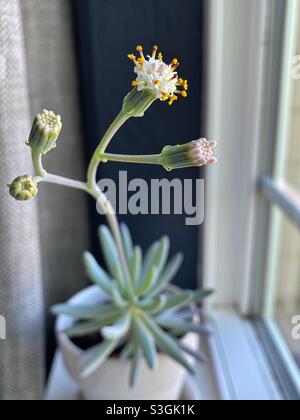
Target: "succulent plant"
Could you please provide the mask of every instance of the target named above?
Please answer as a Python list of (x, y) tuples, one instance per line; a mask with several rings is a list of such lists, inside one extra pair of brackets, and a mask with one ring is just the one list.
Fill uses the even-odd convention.
[(201, 354), (185, 347), (180, 340), (186, 333), (191, 332), (202, 334), (209, 334), (208, 329), (195, 321), (195, 313), (192, 309), (191, 304), (197, 304), (213, 292), (209, 290), (185, 291), (169, 286), (171, 281), (178, 272), (184, 257), (179, 253), (167, 264), (170, 245), (170, 240), (166, 236), (153, 244), (149, 249), (143, 259), (141, 247), (134, 247), (130, 233), (126, 225), (121, 225), (122, 232), (130, 274), (131, 291), (126, 288), (115, 242), (109, 229), (105, 226), (99, 227), (99, 237), (105, 259), (110, 275), (102, 269), (92, 254), (87, 251), (84, 255), (84, 263), (87, 274), (91, 281), (100, 287), (107, 299), (104, 303), (94, 306), (75, 306), (70, 304), (53, 306), (52, 311), (55, 315), (68, 315), (76, 321), (72, 327), (65, 331), (69, 337), (81, 337), (96, 333), (100, 335), (102, 341), (96, 354), (86, 365), (82, 373), (83, 377), (89, 376), (109, 358), (116, 349), (122, 348), (121, 357), (130, 358), (132, 365), (130, 383), (133, 387), (137, 381), (141, 360), (145, 359), (150, 369), (155, 369), (159, 350), (163, 352), (185, 367), (188, 371), (193, 372), (193, 365), (185, 355), (190, 354), (200, 361), (204, 359)]

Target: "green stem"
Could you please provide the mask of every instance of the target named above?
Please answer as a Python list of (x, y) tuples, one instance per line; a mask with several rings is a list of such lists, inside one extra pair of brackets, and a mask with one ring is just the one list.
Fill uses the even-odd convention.
[(87, 182), (89, 188), (94, 189), (98, 189), (96, 180), (98, 168), (102, 160), (102, 156), (105, 152), (111, 141), (115, 135), (125, 122), (130, 118), (129, 114), (122, 110), (107, 131), (99, 145), (96, 150), (92, 158), (88, 169)]
[(87, 178), (87, 185), (88, 189), (101, 207), (104, 208), (109, 225), (115, 239), (119, 255), (120, 261), (123, 271), (126, 283), (127, 291), (132, 298), (133, 296), (133, 289), (132, 285), (122, 237), (115, 211), (97, 184), (97, 179), (96, 179), (99, 166), (102, 160), (102, 157), (114, 136), (126, 121), (130, 118), (130, 114), (123, 110), (121, 111), (107, 131), (93, 155), (88, 169)]
[(102, 156), (101, 160), (104, 162), (109, 161), (114, 162), (133, 163), (140, 164), (144, 164), (161, 165), (161, 155), (126, 155), (112, 154), (104, 153)]
[(35, 171), (35, 175), (38, 177), (45, 177), (46, 173), (46, 172), (43, 167), (42, 160), (42, 154), (34, 150), (32, 150), (32, 160), (34, 167)]

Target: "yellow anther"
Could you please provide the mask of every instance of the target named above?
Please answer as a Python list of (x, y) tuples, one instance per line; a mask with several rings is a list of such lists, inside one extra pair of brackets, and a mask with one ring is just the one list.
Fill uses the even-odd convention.
[(172, 64), (175, 65), (179, 64), (179, 63), (178, 59), (174, 58), (176, 59), (173, 59)]
[(184, 90), (181, 94), (182, 96), (186, 98), (188, 95), (189, 94), (185, 91)]
[(161, 53), (159, 53), (158, 58), (161, 62), (163, 59), (163, 54)]
[(161, 85), (161, 81), (159, 80), (157, 80), (153, 83), (158, 86)]
[(162, 98), (162, 102), (163, 100), (164, 102), (168, 100), (169, 99), (169, 95), (167, 94), (163, 94)]
[(138, 59), (138, 63), (141, 65), (144, 64), (145, 60), (145, 58), (141, 57)]
[(143, 51), (143, 47), (140, 45), (139, 44), (136, 48), (137, 51), (139, 52)]
[(175, 94), (174, 96), (170, 98), (169, 105), (172, 106), (174, 102), (178, 100), (178, 98)]
[(139, 86), (139, 84), (135, 79), (132, 83), (132, 86), (135, 87)]

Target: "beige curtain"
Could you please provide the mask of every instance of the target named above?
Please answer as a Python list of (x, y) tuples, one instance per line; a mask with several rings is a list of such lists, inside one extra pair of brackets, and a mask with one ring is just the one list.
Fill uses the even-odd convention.
[[(83, 153), (84, 144), (82, 140), (78, 96), (78, 87), (71, 16), (71, 2), (67, 0), (21, 0), (23, 19), (31, 111), (31, 116), (45, 108), (50, 109), (62, 115), (63, 121), (63, 129), (57, 149), (48, 155), (45, 161), (46, 169), (53, 173), (84, 180), (85, 176)], [(86, 197), (84, 193), (48, 185), (41, 188), (39, 200), (39, 216), (41, 236), (44, 280), (46, 301), (47, 307), (52, 304), (63, 301), (68, 298), (85, 284), (81, 260), (83, 251), (88, 248)]]
[[(33, 115), (44, 108), (50, 108), (62, 115), (64, 126), (58, 148), (46, 158), (45, 165), (49, 171), (84, 180), (83, 144), (81, 134), (76, 67), (71, 18), (71, 2), (67, 0), (0, 0), (0, 145), (1, 149), (0, 186), (0, 315), (7, 317), (7, 341), (0, 341), (0, 400), (23, 399), (41, 399), (44, 383), (44, 316), (51, 304), (63, 301), (86, 284), (81, 263), (82, 252), (88, 248), (87, 199), (83, 193), (47, 185), (42, 186), (37, 200), (31, 203), (19, 204), (8, 197), (6, 184), (19, 174), (32, 173), (30, 158), (25, 142)], [(53, 330), (52, 319), (48, 316), (48, 336)], [(3, 56), (6, 69), (3, 77)], [(44, 286), (44, 299), (41, 293)]]
[(40, 266), (40, 253), (37, 216), (37, 202), (23, 204), (18, 204), (9, 197), (6, 185), (18, 175), (31, 173), (31, 164), (29, 154), (25, 147), (26, 136), (30, 127), (30, 116), (21, 17), (19, 2), (15, 0), (0, 0), (0, 53), (2, 64), (0, 83), (0, 146), (1, 154), (0, 177), (0, 315), (6, 318), (7, 326), (7, 339), (0, 342), (0, 400), (30, 400), (41, 397), (43, 379), (43, 317), (42, 280)]

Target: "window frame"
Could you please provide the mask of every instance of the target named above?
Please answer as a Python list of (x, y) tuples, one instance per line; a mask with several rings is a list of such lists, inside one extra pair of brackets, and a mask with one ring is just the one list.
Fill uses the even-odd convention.
[[(271, 372), (269, 378), (275, 378), (272, 391), (266, 389), (265, 395), (269, 395), (269, 399), (277, 399), (276, 388), (283, 399), (300, 398), (300, 378), (295, 374), (296, 364), (291, 356), (275, 322), (268, 315), (265, 291), (271, 287), (272, 267), (276, 269), (273, 252), (269, 252), (269, 244), (276, 241), (280, 225), (271, 213), (274, 205), (278, 208), (299, 227), (300, 208), (278, 181), (282, 175), (284, 154), (282, 138), (286, 137), (287, 127), (286, 105), (291, 93), (285, 84), (287, 68), (284, 64), (290, 56), (292, 26), (296, 27), (296, 0), (285, 2), (278, 0), (254, 0), (250, 2), (226, 1), (210, 0), (207, 5), (209, 19), (208, 36), (208, 57), (206, 131), (209, 138), (221, 140), (220, 154), (222, 158), (217, 166), (209, 171), (207, 185), (204, 258), (204, 282), (206, 287), (213, 287), (218, 292), (208, 305), (218, 331), (222, 326), (222, 318), (219, 314), (232, 310), (231, 322), (233, 326), (240, 319), (240, 328), (249, 327), (245, 318), (260, 319), (260, 322), (250, 322), (256, 333), (251, 337), (267, 356), (264, 372)], [(228, 340), (221, 334), (219, 342), (211, 345), (209, 353), (213, 358), (220, 386), (222, 399), (235, 396), (230, 391), (232, 376), (225, 373), (220, 363), (222, 351), (229, 355), (231, 350)], [(246, 144), (236, 154), (237, 139), (244, 133), (252, 137), (252, 144)], [(244, 102), (241, 117), (235, 122), (232, 114), (238, 109), (242, 94)], [(241, 352), (242, 363), (250, 369), (256, 369), (255, 360), (245, 358)], [(244, 58), (243, 63), (239, 62), (240, 75), (230, 57), (232, 51), (238, 59)], [(234, 327), (229, 331), (236, 347), (240, 345), (237, 331), (235, 340)], [(236, 215), (240, 229), (235, 229), (236, 219), (232, 216), (239, 208), (243, 216)], [(253, 391), (246, 387), (251, 395), (255, 395), (254, 389), (261, 378), (258, 371), (257, 382), (252, 384)], [(237, 41), (236, 30), (240, 24), (244, 29)], [(235, 361), (226, 361), (233, 373)], [(241, 380), (248, 381), (246, 372)], [(236, 156), (240, 158), (238, 162), (232, 160)], [(230, 28), (225, 21), (230, 18)], [(273, 31), (274, 26), (283, 30)], [(282, 48), (273, 47), (281, 44)], [(254, 343), (249, 343), (250, 350)], [(238, 178), (238, 189), (235, 183)]]

